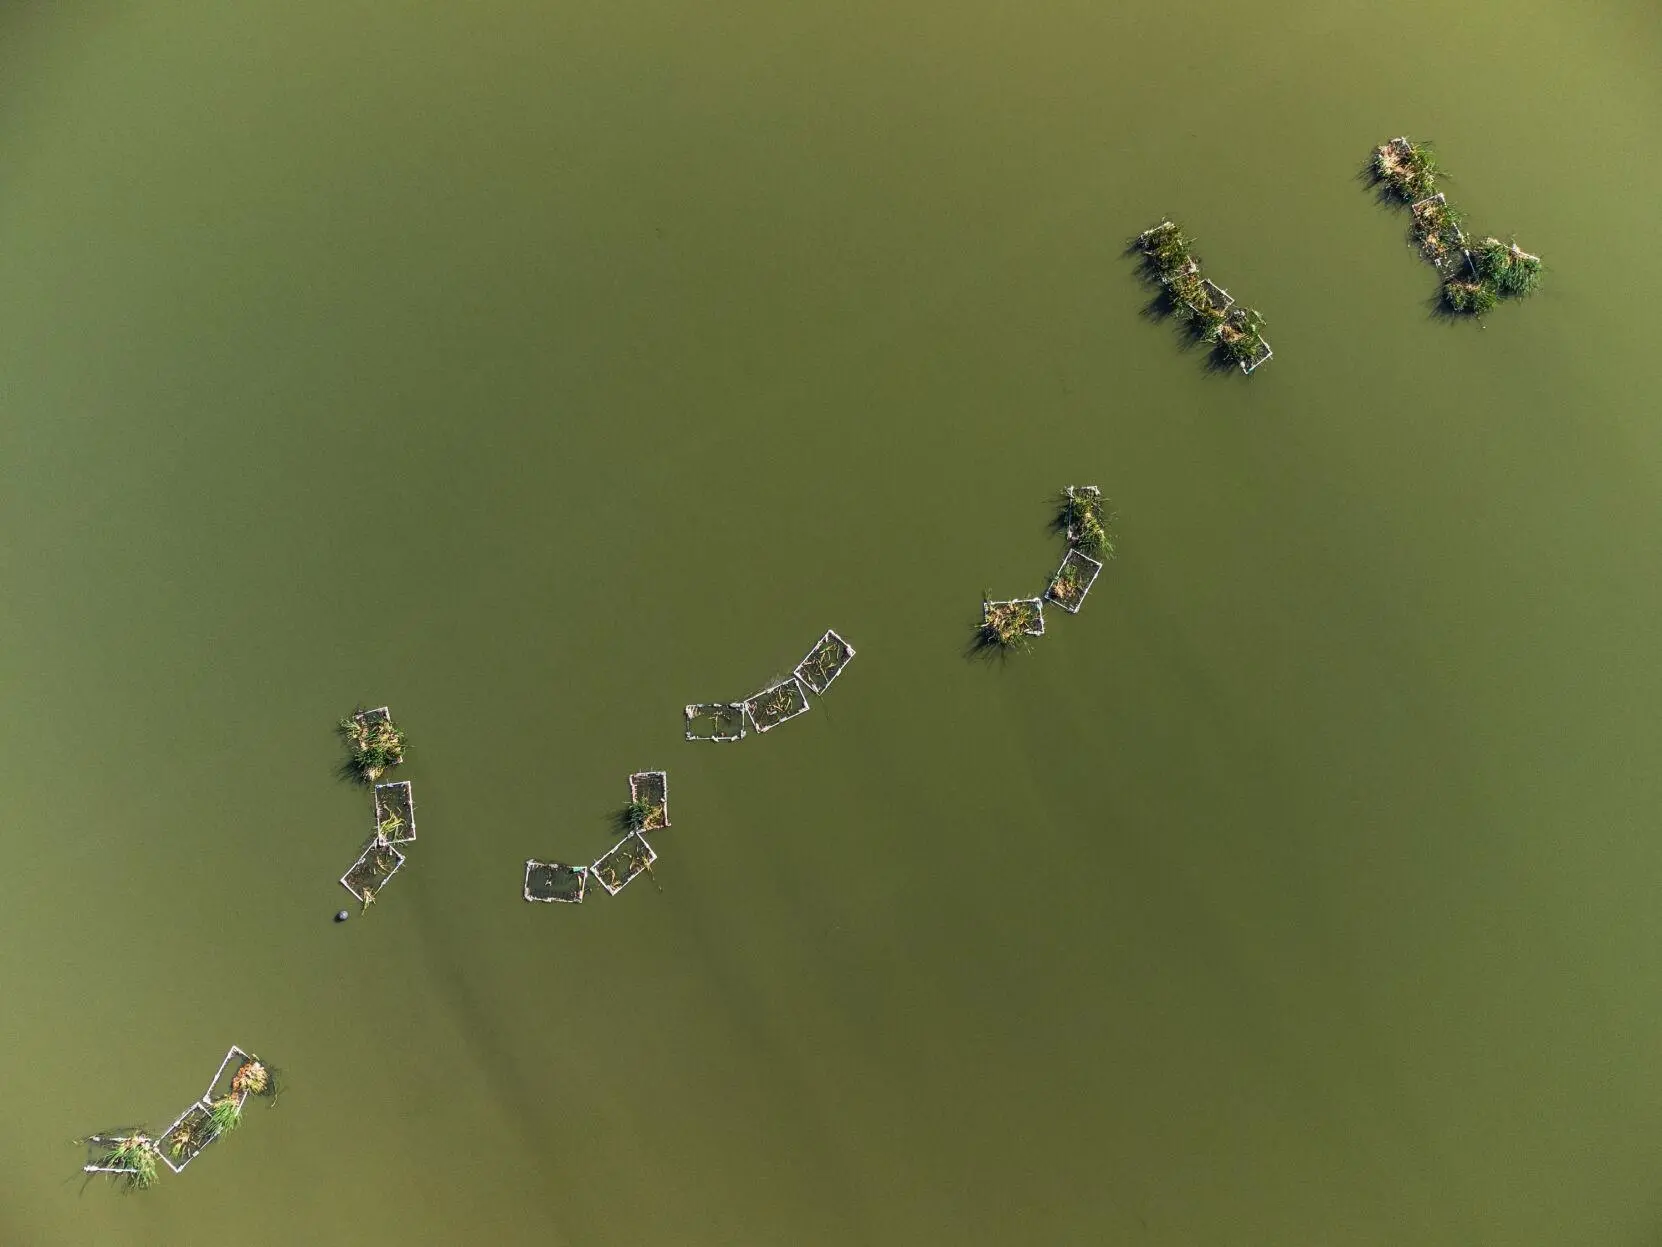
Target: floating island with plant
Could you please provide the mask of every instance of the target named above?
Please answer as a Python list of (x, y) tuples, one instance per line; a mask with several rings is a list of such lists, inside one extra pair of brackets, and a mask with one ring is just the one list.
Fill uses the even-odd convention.
[(834, 630), (828, 629), (789, 674), (777, 679), (745, 701), (696, 703), (684, 706), (684, 736), (689, 741), (731, 742), (741, 740), (750, 733), (762, 734), (810, 710), (809, 694), (822, 697), (855, 656), (855, 648)]
[(1258, 310), (1239, 306), (1229, 292), (1202, 275), (1200, 263), (1193, 251), (1193, 241), (1178, 224), (1168, 219), (1138, 234), (1136, 245), (1143, 255), (1147, 274), (1161, 285), (1172, 310), (1184, 320), (1199, 339), (1212, 345), (1217, 356), (1226, 366), (1232, 362), (1247, 376), (1273, 357), (1273, 351), (1263, 336), (1264, 318)]
[(180, 1174), (210, 1145), (242, 1125), (246, 1101), (254, 1096), (275, 1104), (281, 1081), (279, 1070), (233, 1044), (215, 1073), (204, 1096), (191, 1104), (157, 1137), (141, 1127), (124, 1127), (95, 1134), (82, 1141), (88, 1152), (81, 1171), (90, 1176), (104, 1176), (123, 1191), (144, 1190), (156, 1184), (163, 1167)]
[(670, 826), (667, 802), (667, 773), (663, 771), (644, 771), (631, 774), (629, 778), (630, 799), (623, 812), (621, 821), (625, 830), (641, 832), (661, 829)]
[(586, 866), (532, 858), (526, 860), (522, 890), (525, 901), (579, 904), (585, 900), (590, 880), (598, 881), (607, 895), (615, 895), (641, 873), (650, 873), (657, 854), (644, 835), (670, 827), (667, 772), (662, 770), (636, 771), (628, 777), (629, 801), (617, 813), (614, 823), (624, 837), (596, 861)]
[(387, 770), (402, 764), (406, 747), (404, 733), (396, 726), (386, 706), (373, 709), (358, 709), (338, 723), (337, 730), (349, 753), (342, 769), (344, 777), (367, 786), (375, 784)]
[(408, 860), (399, 847), (417, 840), (412, 782), (383, 780), (382, 775), (405, 760), (405, 738), (386, 705), (372, 709), (358, 708), (339, 722), (336, 729), (348, 752), (341, 769), (342, 777), (370, 788), (372, 828), (357, 857), (339, 882), (359, 902), (361, 913), (374, 904), (383, 888)]
[(1098, 485), (1068, 485), (1057, 498), (1050, 528), (1065, 538), (1066, 548), (1062, 561), (1040, 597), (995, 599), (983, 594), (982, 611), (971, 648), (974, 652), (1004, 654), (1030, 649), (1032, 639), (1045, 635), (1044, 606), (1052, 603), (1070, 614), (1077, 614), (1106, 563), (1116, 552), (1114, 526), (1117, 517)]
[(1522, 250), (1513, 239), (1506, 243), (1491, 235), (1472, 245), (1468, 240), (1465, 218), (1437, 188), (1438, 178), (1447, 176), (1432, 145), (1399, 136), (1376, 148), (1369, 165), (1372, 180), (1389, 198), (1409, 204), (1412, 221), (1411, 228), (1418, 251), (1441, 274), (1441, 305), (1454, 314), (1480, 316), (1492, 310), (1501, 299), (1525, 296), (1538, 289), (1543, 267), (1540, 257)]

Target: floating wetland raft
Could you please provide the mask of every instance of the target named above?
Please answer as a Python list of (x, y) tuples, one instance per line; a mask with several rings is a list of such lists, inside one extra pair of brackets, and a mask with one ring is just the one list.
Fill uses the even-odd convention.
[(742, 704), (753, 728), (759, 733), (765, 733), (787, 721), (807, 712), (810, 708), (805, 688), (799, 678), (793, 675), (757, 693)]
[(1229, 292), (1201, 275), (1201, 266), (1193, 251), (1192, 239), (1174, 222), (1168, 219), (1140, 233), (1135, 244), (1144, 257), (1146, 274), (1164, 288), (1171, 310), (1181, 317), (1199, 339), (1212, 345), (1216, 358), (1236, 365), (1247, 376), (1273, 357), (1273, 351), (1263, 337), (1264, 317), (1255, 309), (1240, 306)]
[(1097, 485), (1069, 485), (1060, 496), (1056, 525), (1063, 532), (1070, 547), (1105, 560), (1113, 557), (1115, 551), (1112, 529), (1116, 517)]
[(1046, 591), (1045, 598), (1071, 614), (1078, 612), (1104, 564), (1074, 549), (1069, 549)]
[(354, 864), (341, 878), (340, 883), (364, 908), (373, 903), (379, 893), (404, 864), (407, 858), (398, 849), (378, 837), (373, 837), (365, 846)]
[(670, 826), (667, 804), (667, 773), (663, 771), (634, 772), (629, 778), (630, 801), (624, 813), (630, 830), (640, 832), (656, 830)]
[(212, 1109), (206, 1102), (198, 1101), (189, 1106), (160, 1137), (158, 1150), (164, 1163), (175, 1173), (182, 1173), (197, 1156), (218, 1137), (213, 1125)]
[(337, 730), (349, 753), (342, 770), (347, 777), (367, 786), (376, 783), (386, 771), (403, 763), (405, 750), (405, 735), (394, 723), (388, 706), (372, 709), (358, 709), (338, 723)]
[(657, 856), (651, 845), (638, 832), (631, 832), (593, 863), (591, 871), (609, 895), (615, 895), (642, 873), (649, 871)]
[(374, 819), (376, 836), (389, 844), (405, 844), (416, 841), (416, 825), (414, 817), (412, 784), (409, 780), (376, 784), (374, 788)]
[(103, 1175), (123, 1191), (149, 1189), (160, 1177), (161, 1159), (155, 1142), (139, 1127), (127, 1127), (89, 1136), (84, 1142), (87, 1152), (81, 1171), (89, 1175)]
[(527, 859), (526, 863), (523, 890), (524, 899), (529, 902), (550, 902), (580, 904), (584, 900), (590, 868), (586, 866), (574, 866), (562, 863)]
[(794, 670), (795, 677), (816, 695), (822, 695), (856, 654), (854, 648), (833, 630), (828, 630)]
[(1441, 303), (1450, 313), (1480, 316), (1492, 310), (1502, 298), (1521, 297), (1538, 289), (1543, 267), (1540, 257), (1522, 250), (1515, 241), (1505, 242), (1489, 235), (1474, 247), (1469, 245), (1463, 217), (1437, 188), (1437, 179), (1446, 175), (1432, 146), (1399, 136), (1376, 148), (1369, 165), (1373, 181), (1390, 198), (1410, 205), (1413, 238), (1421, 255), (1438, 270), (1442, 281)]
[(1032, 598), (1001, 600), (983, 600), (981, 633), (986, 644), (1002, 649), (1025, 648), (1029, 638), (1042, 636), (1044, 631), (1043, 602), (1039, 597)]
[(725, 742), (742, 740), (746, 731), (743, 703), (701, 703), (687, 705), (684, 710), (685, 738), (690, 741), (708, 741)]

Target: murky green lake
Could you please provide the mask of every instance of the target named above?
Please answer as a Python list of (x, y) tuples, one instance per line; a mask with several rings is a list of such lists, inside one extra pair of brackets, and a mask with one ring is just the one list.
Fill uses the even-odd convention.
[[(843, 1244), (1460, 1245), (1662, 1243), (1662, 726), (1655, 544), (1662, 525), (1662, 386), (1643, 292), (1658, 288), (1662, 14), (1645, 3), (1148, 5), (280, 4), (8, 7), (0, 22), (0, 768), (7, 805), (0, 876), (0, 1242), (24, 1244)], [(1401, 132), (1437, 140), (1473, 220), (1547, 257), (1543, 293), (1476, 326), (1430, 316), (1435, 279), (1355, 175), (1372, 145)], [(142, 1198), (81, 1186), (74, 1137), (113, 1124), (172, 1121), (235, 1042), (288, 1070), (283, 1101)], [(1213, 373), (1145, 308), (1125, 240), (1168, 213), (1187, 224), (1212, 277), (1266, 314), (1276, 359), (1250, 380)], [(341, 875), (368, 829), (367, 800), (334, 780), (333, 720), (355, 703), (390, 703), (409, 735), (421, 838), (375, 908), (337, 927)], [(1121, 558), (1031, 654), (1002, 665), (964, 657), (981, 594), (1037, 593), (1059, 556), (1046, 499), (1070, 480), (1102, 483), (1121, 512)], [(656, 881), (574, 908), (522, 902), (522, 861), (597, 857), (633, 769), (671, 773)], [(810, 715), (734, 747), (683, 742), (683, 703), (745, 696), (788, 669), (829, 625), (860, 654)]]

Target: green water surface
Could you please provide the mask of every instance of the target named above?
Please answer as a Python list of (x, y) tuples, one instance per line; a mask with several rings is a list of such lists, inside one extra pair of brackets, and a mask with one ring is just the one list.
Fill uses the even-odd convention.
[[(1662, 860), (1656, 546), (1662, 523), (1662, 374), (1646, 296), (1658, 287), (1662, 13), (1641, 2), (1137, 4), (433, 4), (9, 4), (0, 33), (0, 1244), (661, 1244), (1145, 1244), (1174, 1247), (1662, 1244)], [(1355, 175), (1373, 145), (1399, 132), (1437, 140), (1473, 221), (1547, 258), (1543, 292), (1476, 325), (1431, 317), (1435, 278)], [(288, 1070), (282, 1102), (142, 1198), (80, 1185), (75, 1137), (115, 1123), (172, 1121), (235, 1042)], [(369, 827), (366, 799), (333, 779), (332, 721), (356, 702), (389, 703), (408, 733), (421, 840), (373, 910), (336, 927), (340, 876)], [(1213, 373), (1145, 308), (1126, 238), (1169, 213), (1189, 226), (1210, 275), (1266, 314), (1276, 359), (1251, 379)], [(1059, 557), (1046, 499), (1068, 481), (1100, 482), (1121, 511), (1122, 550), (1081, 612), (1006, 665), (964, 657), (980, 597), (1037, 593)], [(522, 902), (523, 859), (598, 857), (633, 769), (669, 770), (672, 821), (651, 883), (576, 908)], [(860, 654), (810, 715), (734, 747), (684, 743), (683, 703), (745, 696), (788, 669), (829, 625)]]

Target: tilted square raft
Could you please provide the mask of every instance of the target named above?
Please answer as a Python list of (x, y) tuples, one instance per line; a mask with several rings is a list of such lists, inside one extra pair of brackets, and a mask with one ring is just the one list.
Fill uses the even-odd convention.
[(1043, 601), (1039, 598), (1030, 599), (990, 600), (983, 602), (983, 617), (984, 625), (991, 626), (992, 613), (1001, 607), (1013, 607), (1019, 605), (1029, 605), (1033, 607), (1037, 626), (1022, 629), (1022, 634), (1035, 637), (1044, 635)]
[(763, 690), (743, 703), (746, 714), (757, 732), (764, 733), (807, 711), (810, 707), (803, 683), (794, 675)]
[[(1227, 291), (1217, 285), (1209, 279), (1203, 279), (1201, 283), (1202, 288), (1206, 294), (1210, 308), (1214, 314), (1225, 314), (1235, 301)], [(1193, 311), (1200, 312), (1201, 308), (1194, 308)]]
[(1249, 360), (1239, 361), (1239, 365), (1243, 373), (1249, 375), (1258, 367), (1267, 362), (1273, 357), (1273, 351), (1267, 342), (1261, 339), (1259, 345), (1253, 356)]
[(629, 780), (631, 803), (643, 802), (651, 807), (639, 830), (657, 830), (670, 826), (667, 805), (667, 773), (663, 771), (647, 771), (630, 774)]
[(532, 902), (583, 903), (590, 867), (527, 859), (523, 892), (525, 901)]
[(391, 721), (390, 709), (386, 706), (356, 712), (353, 717), (366, 726), (371, 726), (380, 722), (387, 722)]
[(743, 703), (703, 703), (688, 705), (684, 708), (685, 738), (690, 741), (714, 741), (721, 742), (741, 740), (746, 733)]
[(227, 1096), (236, 1096), (239, 1106), (246, 1101), (248, 1091), (236, 1091), (232, 1085), (236, 1074), (244, 1062), (252, 1059), (251, 1055), (233, 1044), (227, 1052), (206, 1091), (202, 1101), (210, 1104)]
[(855, 649), (833, 630), (828, 630), (795, 669), (793, 674), (816, 695), (822, 695), (855, 655)]
[(632, 832), (590, 866), (592, 873), (609, 895), (615, 895), (656, 860), (656, 852), (637, 832)]
[(1069, 613), (1077, 613), (1104, 564), (1076, 550), (1069, 550), (1047, 589), (1044, 597)]
[(372, 838), (350, 870), (340, 880), (343, 887), (362, 904), (365, 900), (364, 888), (378, 894), (403, 865), (406, 859), (396, 848), (378, 838)]
[(206, 1102), (198, 1101), (185, 1110), (157, 1141), (157, 1150), (163, 1162), (175, 1173), (180, 1173), (210, 1144), (219, 1136), (212, 1127), (210, 1106)]
[(390, 844), (401, 844), (415, 841), (417, 837), (413, 808), (413, 792), (410, 780), (375, 784), (374, 789), (374, 808), (375, 834)]

